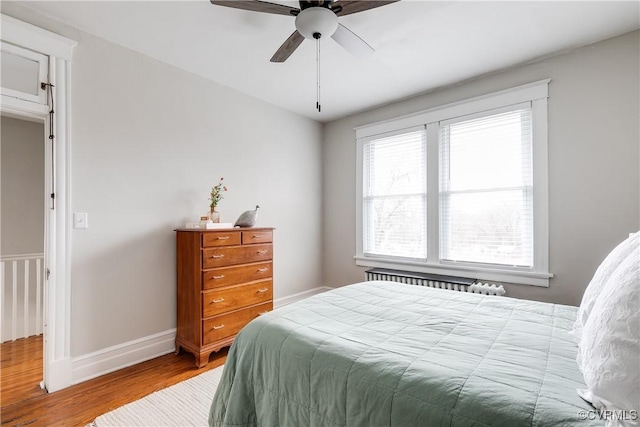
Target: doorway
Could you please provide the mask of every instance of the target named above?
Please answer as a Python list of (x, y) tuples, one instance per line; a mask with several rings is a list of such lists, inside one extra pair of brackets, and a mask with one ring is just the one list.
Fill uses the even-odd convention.
[(3, 113), (0, 117), (0, 329), (0, 339), (2, 347), (2, 390), (11, 389), (10, 402), (3, 401), (3, 405), (18, 402), (42, 393), (40, 383), (43, 378), (43, 335), (45, 288), (45, 265), (44, 261), (45, 241), (45, 130), (43, 121)]
[[(71, 298), (70, 273), (70, 245), (69, 222), (71, 177), (70, 172), (70, 84), (71, 62), (75, 41), (4, 14), (0, 15), (2, 30), (0, 38), (0, 54), (19, 56), (1, 62), (3, 78), (0, 87), (0, 106), (2, 113), (35, 120), (44, 124), (47, 136), (45, 147), (45, 185), (46, 191), (44, 261), (45, 275), (44, 280), (43, 347), (43, 380), (40, 386), (51, 392), (70, 386), (73, 382), (73, 369), (70, 351)], [(9, 64), (21, 71), (12, 73), (5, 68)], [(15, 77), (12, 84), (7, 75)]]

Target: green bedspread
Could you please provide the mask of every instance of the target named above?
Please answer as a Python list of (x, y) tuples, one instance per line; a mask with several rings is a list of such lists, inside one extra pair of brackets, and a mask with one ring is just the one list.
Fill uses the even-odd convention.
[(575, 360), (577, 348), (569, 333), (578, 308), (501, 297), (472, 294), (387, 282), (365, 282), (327, 292), (281, 308), (255, 319), (240, 332), (229, 352), (220, 384), (212, 404), (209, 421), (210, 426), (478, 426), (551, 426), (604, 425), (598, 421), (582, 421), (578, 413), (594, 409), (577, 395), (576, 389), (585, 387)]

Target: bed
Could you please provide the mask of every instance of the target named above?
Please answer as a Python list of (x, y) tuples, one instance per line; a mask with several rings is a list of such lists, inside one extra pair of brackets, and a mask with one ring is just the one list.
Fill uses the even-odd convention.
[(576, 361), (577, 346), (569, 333), (576, 317), (576, 307), (443, 290), (384, 281), (373, 281), (355, 284), (314, 296), (260, 316), (241, 331), (229, 352), (220, 384), (212, 403), (209, 419), (210, 426), (487, 426), (603, 426), (604, 422), (592, 419), (593, 407), (578, 396), (575, 389), (586, 387)]

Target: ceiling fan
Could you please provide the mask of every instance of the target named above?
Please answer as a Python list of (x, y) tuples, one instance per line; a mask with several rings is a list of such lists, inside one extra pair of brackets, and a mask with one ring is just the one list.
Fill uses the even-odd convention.
[(300, 9), (284, 5), (258, 0), (210, 0), (212, 4), (246, 10), (291, 16), (295, 16), (295, 23), (296, 31), (283, 43), (270, 60), (272, 62), (284, 62), (297, 49), (304, 39), (318, 40), (322, 37), (331, 37), (340, 45), (354, 55), (361, 57), (368, 56), (375, 50), (354, 33), (338, 22), (338, 17), (360, 12), (375, 8), (399, 1), (400, 0), (331, 0), (299, 1)]

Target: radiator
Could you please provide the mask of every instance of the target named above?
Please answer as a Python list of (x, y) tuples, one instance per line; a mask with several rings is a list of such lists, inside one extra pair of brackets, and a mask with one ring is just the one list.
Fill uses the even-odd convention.
[(476, 279), (414, 272), (378, 268), (374, 268), (366, 271), (366, 280), (370, 281), (383, 280), (442, 289), (464, 292), (476, 293), (488, 295), (505, 296), (505, 291), (504, 286), (491, 283), (484, 283)]

